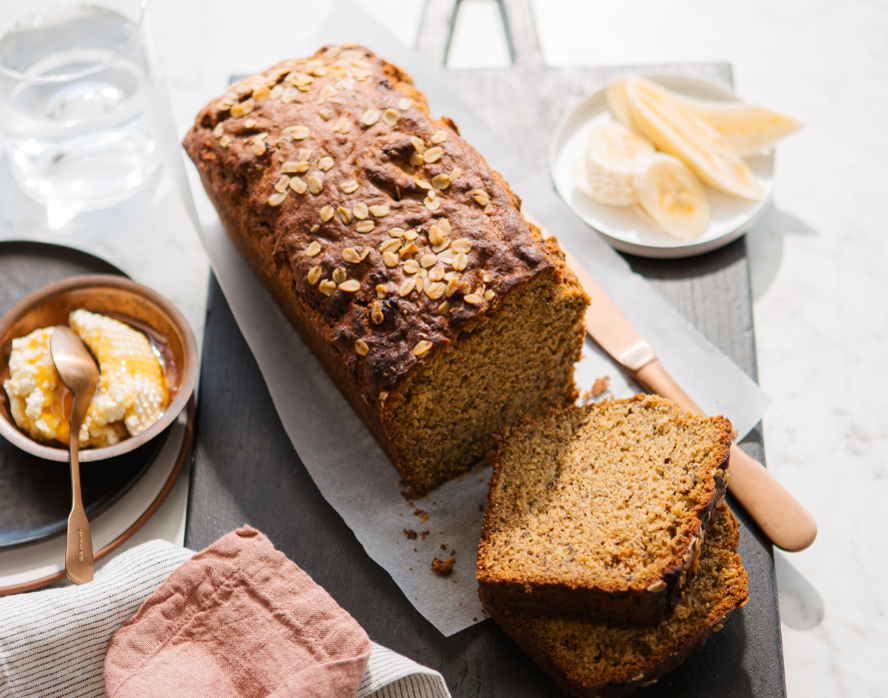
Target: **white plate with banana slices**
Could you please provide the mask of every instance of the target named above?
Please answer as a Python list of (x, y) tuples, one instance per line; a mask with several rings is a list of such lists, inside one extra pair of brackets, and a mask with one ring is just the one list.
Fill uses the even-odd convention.
[[(619, 121), (610, 111), (606, 88), (588, 97), (563, 119), (555, 133), (550, 152), (550, 163), (556, 190), (579, 217), (604, 236), (611, 245), (620, 251), (652, 258), (679, 258), (701, 254), (721, 247), (740, 237), (762, 216), (773, 192), (775, 159), (773, 146), (745, 156), (743, 160), (754, 178), (752, 185), (760, 187), (760, 198), (753, 200), (733, 196), (706, 185), (701, 184), (709, 210), (709, 222), (695, 238), (683, 239), (669, 234), (637, 203), (628, 205), (622, 200), (619, 205), (606, 205), (592, 200), (577, 185), (576, 173), (585, 161), (590, 133), (607, 121)], [(692, 100), (705, 100), (709, 102), (740, 102), (739, 98), (727, 89), (703, 80), (679, 76), (645, 76), (646, 80)]]

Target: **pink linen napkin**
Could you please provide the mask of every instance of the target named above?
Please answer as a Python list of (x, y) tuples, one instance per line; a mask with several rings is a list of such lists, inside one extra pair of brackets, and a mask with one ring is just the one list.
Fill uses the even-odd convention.
[(253, 528), (245, 527), (227, 535), (177, 568), (111, 638), (105, 661), (106, 690), (110, 698), (154, 698), (158, 696), (232, 698), (354, 698), (371, 652), (371, 642), (360, 625), (302, 570), (274, 548), (268, 539)]

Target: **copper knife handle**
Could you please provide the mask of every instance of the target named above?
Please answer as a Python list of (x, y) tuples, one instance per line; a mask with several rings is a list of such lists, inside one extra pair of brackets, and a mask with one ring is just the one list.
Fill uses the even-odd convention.
[[(805, 549), (813, 543), (817, 535), (817, 526), (813, 517), (779, 482), (764, 466), (741, 450), (736, 444), (732, 444), (729, 470), (729, 489), (776, 547), (791, 552), (797, 552)], [(650, 391), (673, 401), (684, 409), (699, 414), (703, 412), (665, 370), (656, 358), (633, 374), (637, 381)]]

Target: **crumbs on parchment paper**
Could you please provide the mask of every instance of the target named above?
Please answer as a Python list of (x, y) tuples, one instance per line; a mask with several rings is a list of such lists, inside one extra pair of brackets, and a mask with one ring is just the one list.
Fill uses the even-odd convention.
[(404, 535), (410, 540), (415, 540), (420, 537), (423, 541), (431, 532), (427, 530), (418, 532), (412, 529), (408, 529), (404, 528), (403, 531)]
[(610, 376), (605, 376), (596, 379), (591, 389), (592, 396), (597, 397), (607, 390), (609, 389), (609, 384)]
[(582, 401), (584, 404), (595, 398), (599, 397), (603, 393), (609, 389), (609, 384), (610, 376), (604, 376), (596, 379), (591, 389), (583, 394)]
[(455, 555), (442, 560), (442, 559), (435, 557), (431, 565), (431, 570), (441, 576), (448, 576), (453, 570), (456, 560)]

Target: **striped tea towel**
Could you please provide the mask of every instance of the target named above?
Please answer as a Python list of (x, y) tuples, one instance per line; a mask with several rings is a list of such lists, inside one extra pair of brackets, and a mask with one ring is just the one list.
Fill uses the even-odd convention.
[[(136, 613), (145, 599), (160, 586), (177, 567), (194, 555), (192, 551), (161, 541), (151, 541), (118, 556), (97, 573), (95, 581), (83, 586), (47, 590), (0, 599), (0, 698), (105, 698), (104, 660), (110, 637), (127, 620)], [(367, 667), (357, 693), (358, 698), (451, 698), (441, 674), (373, 642)]]

